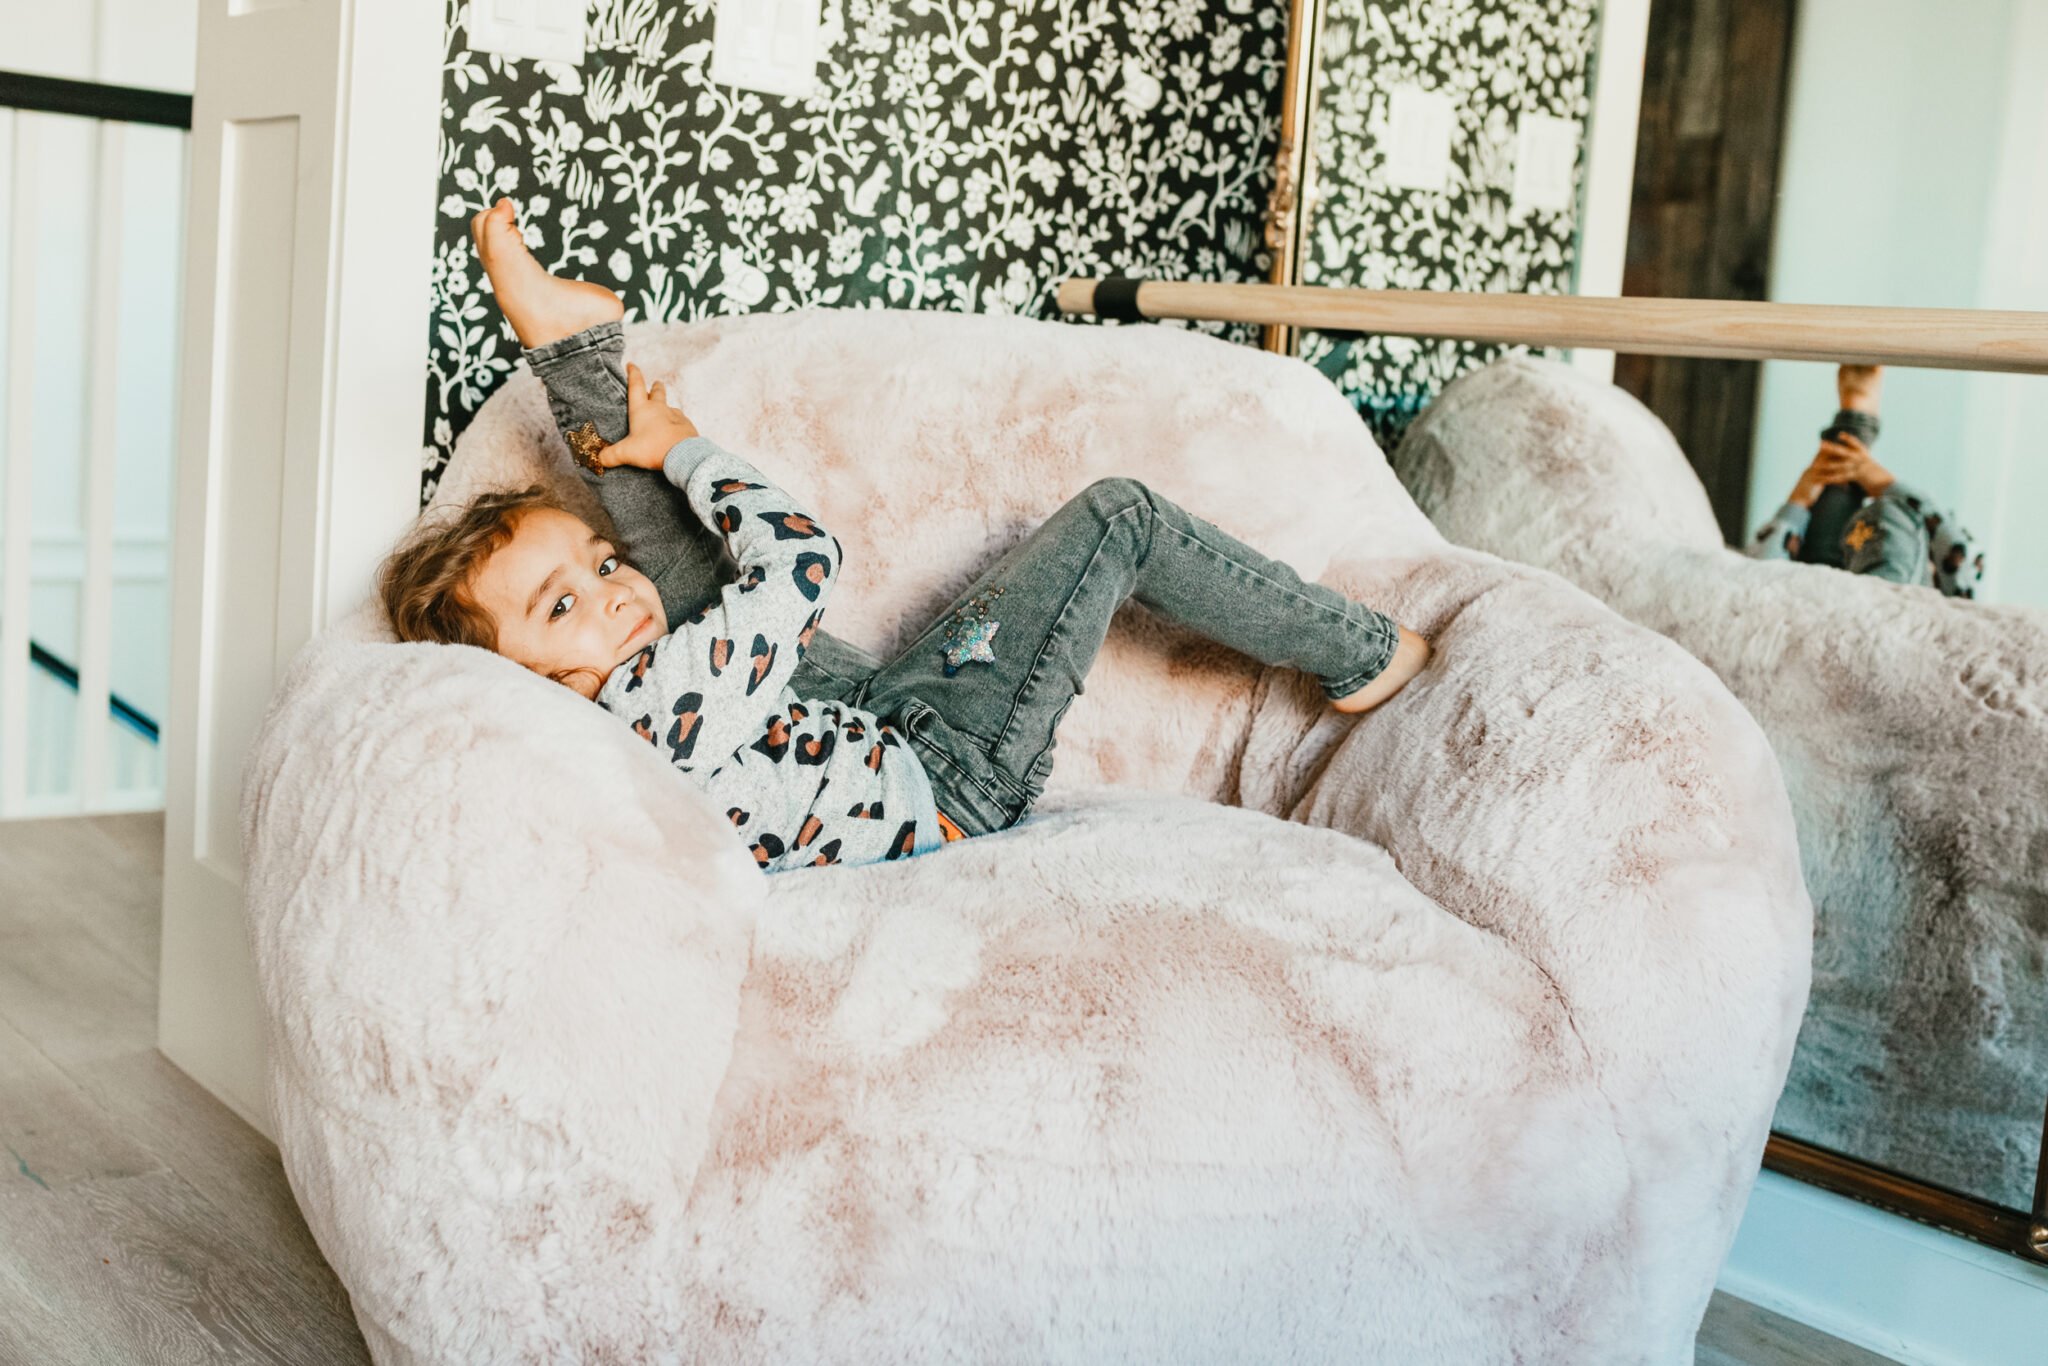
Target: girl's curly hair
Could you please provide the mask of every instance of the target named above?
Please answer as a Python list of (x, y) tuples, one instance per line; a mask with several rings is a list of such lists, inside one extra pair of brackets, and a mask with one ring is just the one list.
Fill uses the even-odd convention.
[(570, 512), (554, 494), (537, 485), (514, 491), (486, 492), (446, 517), (428, 516), (390, 553), (378, 572), (378, 591), (399, 640), (470, 645), (496, 651), (497, 622), (474, 598), (470, 588), (478, 568), (511, 539), (522, 516), (539, 507)]

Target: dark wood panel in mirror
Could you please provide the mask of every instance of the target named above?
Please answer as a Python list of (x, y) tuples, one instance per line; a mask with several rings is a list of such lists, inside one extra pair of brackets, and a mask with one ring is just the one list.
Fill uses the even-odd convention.
[[(1766, 298), (1796, 0), (1652, 0), (1623, 294), (1641, 297), (1759, 300)], [(1724, 537), (1733, 545), (1746, 540), (1751, 453), (1761, 379), (1758, 362), (1621, 354), (1616, 359), (1614, 382), (1640, 399), (1670, 427), (1702, 478)]]

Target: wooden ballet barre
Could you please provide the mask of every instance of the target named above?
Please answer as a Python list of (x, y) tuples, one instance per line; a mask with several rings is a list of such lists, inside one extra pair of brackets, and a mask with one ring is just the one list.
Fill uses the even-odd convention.
[(1765, 360), (1778, 359), (2019, 373), (2048, 374), (2048, 313), (1950, 309), (1916, 309), (1653, 298), (1619, 298), (1377, 290), (1257, 284), (1070, 278), (1058, 287), (1057, 304), (1063, 312), (1133, 320), (1168, 318), (1225, 321), (1542, 347), (1588, 348), (1634, 354)]

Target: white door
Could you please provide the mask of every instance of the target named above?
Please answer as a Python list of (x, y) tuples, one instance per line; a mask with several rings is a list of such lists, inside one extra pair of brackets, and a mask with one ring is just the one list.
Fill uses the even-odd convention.
[(166, 728), (166, 850), (159, 1029), (161, 1051), (261, 1130), (273, 1134), (264, 1078), (264, 1029), (243, 919), (239, 812), (241, 767), (272, 689), (297, 648), (367, 594), (375, 564), (416, 508), (419, 480), (443, 7), (428, 0), (201, 0), (191, 158), (169, 723)]

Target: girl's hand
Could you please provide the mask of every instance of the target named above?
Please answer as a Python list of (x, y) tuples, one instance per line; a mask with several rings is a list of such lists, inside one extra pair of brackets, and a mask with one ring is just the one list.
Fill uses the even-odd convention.
[(1837, 437), (1824, 439), (1814, 460), (1801, 475), (1788, 501), (1799, 506), (1811, 508), (1824, 488), (1834, 485), (1857, 484), (1863, 487), (1867, 495), (1874, 497), (1889, 489), (1896, 478), (1875, 460), (1867, 446), (1853, 434), (1844, 433)]
[(701, 434), (688, 417), (668, 403), (664, 384), (657, 382), (648, 388), (639, 367), (629, 363), (626, 368), (628, 393), (629, 431), (625, 438), (606, 447), (598, 456), (599, 462), (608, 468), (624, 465), (651, 470), (660, 470), (668, 453), (675, 444)]
[(1878, 462), (1862, 440), (1850, 433), (1844, 433), (1823, 442), (1814, 467), (1821, 469), (1828, 484), (1858, 484), (1872, 497), (1882, 494), (1896, 482), (1895, 477)]

